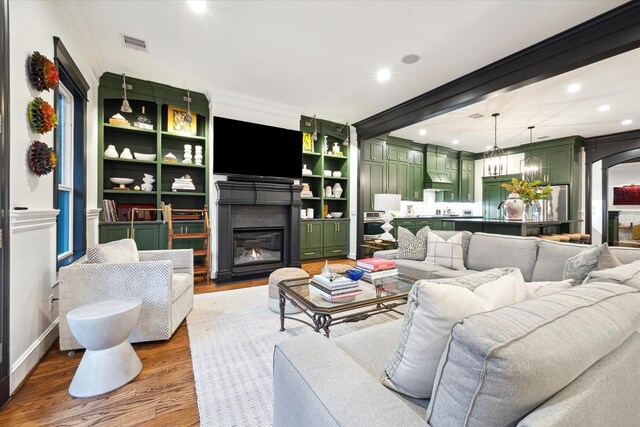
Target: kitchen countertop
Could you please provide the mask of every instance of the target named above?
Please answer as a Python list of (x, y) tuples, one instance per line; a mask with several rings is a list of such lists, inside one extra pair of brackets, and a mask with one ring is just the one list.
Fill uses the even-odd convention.
[(473, 218), (480, 219), (483, 217), (479, 216), (470, 216), (450, 215), (418, 215), (414, 216), (398, 216), (393, 218), (396, 219), (449, 219), (454, 218), (465, 219), (469, 219)]
[(474, 218), (468, 217), (449, 217), (442, 220), (453, 222), (465, 222), (480, 223), (503, 224), (533, 226), (537, 227), (540, 226), (562, 224), (582, 222), (582, 220), (562, 220), (540, 221), (526, 221), (498, 219), (487, 219), (475, 217)]

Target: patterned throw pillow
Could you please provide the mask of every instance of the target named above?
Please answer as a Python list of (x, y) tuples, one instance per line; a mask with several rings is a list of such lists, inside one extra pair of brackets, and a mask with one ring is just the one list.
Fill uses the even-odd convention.
[(132, 239), (124, 239), (115, 241), (90, 247), (87, 250), (87, 263), (106, 263), (110, 264), (129, 263), (135, 263), (139, 262), (139, 257), (136, 242)]
[(407, 229), (403, 227), (398, 227), (398, 248), (396, 258), (400, 259), (415, 260), (421, 261), (425, 259), (427, 251), (427, 236), (431, 229), (427, 226), (417, 232), (415, 236)]
[(427, 241), (427, 254), (425, 260), (426, 263), (445, 267), (455, 270), (466, 270), (464, 263), (463, 232), (454, 235), (446, 241), (433, 232), (429, 231)]
[(592, 247), (570, 258), (565, 262), (563, 274), (563, 280), (572, 279), (575, 286), (581, 284), (592, 271), (600, 270), (615, 267), (621, 265), (610, 250), (606, 242), (601, 245)]

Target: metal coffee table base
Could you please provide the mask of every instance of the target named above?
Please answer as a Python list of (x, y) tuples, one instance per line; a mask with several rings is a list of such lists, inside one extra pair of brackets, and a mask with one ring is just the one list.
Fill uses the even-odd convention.
[[(315, 332), (319, 332), (323, 331), (327, 338), (330, 334), (330, 326), (350, 322), (358, 322), (366, 319), (374, 315), (380, 314), (392, 311), (399, 314), (404, 314), (394, 308), (406, 304), (406, 300), (400, 300), (392, 302), (376, 303), (364, 307), (358, 312), (335, 317), (328, 313), (319, 313), (305, 307), (294, 298), (286, 294), (283, 289), (279, 289), (279, 296), (281, 332), (285, 330), (284, 323), (285, 319), (291, 319), (305, 324), (313, 328)], [(294, 306), (302, 310), (301, 313), (305, 314), (313, 323), (294, 317), (285, 315), (285, 305), (287, 300)], [(358, 307), (350, 307), (345, 304), (346, 310), (351, 311), (356, 310)]]

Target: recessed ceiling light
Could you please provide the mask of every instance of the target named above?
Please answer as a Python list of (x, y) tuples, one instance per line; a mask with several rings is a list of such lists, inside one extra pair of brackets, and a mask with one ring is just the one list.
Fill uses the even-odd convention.
[(423, 136), (427, 134), (427, 130), (425, 129), (420, 129), (419, 131), (419, 135)]
[(187, 3), (191, 9), (193, 11), (197, 13), (201, 13), (205, 12), (206, 8), (207, 8), (206, 1), (198, 0), (188, 0)]
[(455, 145), (459, 144), (459, 140), (454, 140), (453, 139), (452, 144)]
[(622, 125), (629, 125), (633, 123), (633, 120), (629, 119), (627, 119), (622, 121)]
[(377, 76), (378, 81), (385, 81), (389, 79), (390, 77), (390, 70), (385, 68), (378, 71)]
[(603, 105), (598, 108), (599, 113), (600, 112), (605, 112), (610, 110), (611, 109), (610, 105)]
[(414, 54), (408, 54), (402, 58), (402, 62), (406, 64), (413, 64), (419, 61), (420, 57), (418, 55)]
[(574, 93), (580, 90), (581, 89), (581, 85), (576, 83), (569, 85), (566, 90), (569, 93)]

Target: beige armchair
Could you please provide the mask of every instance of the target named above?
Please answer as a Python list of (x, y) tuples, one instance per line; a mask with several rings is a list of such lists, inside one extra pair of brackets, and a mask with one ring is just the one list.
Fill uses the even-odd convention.
[(193, 307), (193, 249), (171, 250), (138, 251), (139, 262), (125, 263), (97, 263), (79, 262), (60, 269), (59, 276), (59, 309), (60, 350), (67, 350), (84, 348), (73, 336), (67, 322), (67, 313), (76, 307), (98, 301), (122, 297), (139, 297), (143, 300), (140, 317), (128, 340), (133, 343), (169, 339), (177, 328)]

